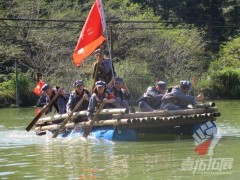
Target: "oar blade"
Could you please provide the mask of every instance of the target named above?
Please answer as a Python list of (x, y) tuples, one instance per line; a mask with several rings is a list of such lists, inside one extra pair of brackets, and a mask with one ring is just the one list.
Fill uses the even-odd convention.
[(60, 94), (62, 89), (63, 88), (60, 88), (57, 93), (49, 102), (37, 115), (30, 123), (26, 128), (27, 131), (30, 131), (33, 126), (35, 125), (38, 120), (45, 112), (50, 106), (57, 98)]
[(26, 131), (30, 131), (34, 125), (35, 125), (38, 120), (42, 115), (45, 111), (43, 110), (41, 110), (37, 115), (30, 123), (26, 128)]
[(66, 125), (69, 120), (70, 120), (73, 115), (74, 112), (76, 112), (76, 110), (80, 107), (84, 100), (84, 98), (82, 98), (74, 108), (67, 118), (63, 121), (59, 128), (57, 129), (52, 137), (52, 138), (56, 138), (57, 137), (59, 133), (61, 133), (63, 129)]
[(52, 138), (56, 138), (57, 137), (59, 133), (61, 133), (63, 129), (69, 120), (70, 120), (71, 116), (70, 116), (64, 120), (60, 126), (55, 132), (52, 137)]
[(83, 134), (83, 137), (87, 138), (87, 137), (90, 133), (92, 129), (94, 123), (98, 118), (99, 115), (105, 104), (105, 102), (102, 102), (102, 103), (96, 113), (92, 121), (91, 121), (89, 126), (87, 127), (86, 128)]

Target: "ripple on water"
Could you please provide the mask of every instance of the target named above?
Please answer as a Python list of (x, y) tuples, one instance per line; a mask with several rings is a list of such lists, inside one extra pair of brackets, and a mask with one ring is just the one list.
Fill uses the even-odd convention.
[(235, 127), (229, 124), (225, 123), (220, 123), (218, 124), (218, 128), (220, 132), (220, 134), (224, 137), (240, 137), (240, 129), (237, 127)]
[(15, 172), (0, 172), (0, 176), (5, 176), (13, 174), (15, 174)]
[(27, 145), (38, 144), (42, 144), (46, 142), (46, 138), (43, 136), (44, 137), (36, 136), (37, 135), (33, 132), (29, 132), (16, 130), (7, 130), (3, 131), (0, 131), (0, 149), (6, 149), (19, 147), (23, 147)]

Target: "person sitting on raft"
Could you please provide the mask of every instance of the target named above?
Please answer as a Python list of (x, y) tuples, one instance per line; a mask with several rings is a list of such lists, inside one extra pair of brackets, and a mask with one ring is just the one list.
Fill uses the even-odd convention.
[[(76, 89), (71, 92), (67, 105), (66, 104), (67, 113), (70, 114), (79, 101), (83, 98), (85, 99), (76, 111), (80, 111), (87, 110), (89, 102), (90, 96), (91, 98), (91, 93), (87, 90), (84, 88), (84, 84), (82, 80), (77, 80), (73, 83), (73, 87)], [(74, 123), (76, 120), (77, 119), (74, 119)]]
[[(89, 101), (89, 105), (87, 111), (87, 116), (89, 121), (93, 120), (93, 115), (95, 108), (99, 108), (102, 103), (104, 102), (106, 103), (104, 107), (105, 108), (110, 108), (114, 106), (110, 104), (115, 102), (115, 98), (113, 94), (108, 91), (107, 91), (106, 87), (106, 83), (103, 81), (97, 81), (95, 84), (94, 90), (92, 95)], [(103, 115), (102, 118), (104, 118)]]
[(162, 101), (161, 109), (166, 110), (176, 110), (187, 109), (189, 104), (192, 105), (193, 109), (196, 106), (197, 102), (197, 101), (201, 101), (205, 99), (204, 98), (203, 94), (200, 94), (196, 97), (192, 96), (189, 94), (191, 90), (191, 82), (185, 80), (181, 80), (183, 81), (180, 81), (180, 85), (173, 87), (170, 93), (167, 93), (163, 96)]
[(50, 106), (45, 113), (46, 114), (52, 111), (52, 107), (53, 105), (57, 112), (57, 113), (62, 114), (66, 113), (66, 105), (68, 101), (69, 97), (69, 95), (65, 90), (61, 89), (58, 87), (53, 88), (48, 84), (44, 84), (41, 90), (47, 95), (46, 98), (46, 102), (48, 103), (55, 95), (59, 90), (60, 92), (60, 94), (56, 100)]
[(119, 77), (115, 77), (117, 78), (113, 78), (108, 85), (109, 89), (109, 90), (115, 97), (115, 101), (114, 105), (119, 108), (126, 108), (128, 112), (129, 110), (129, 105), (128, 101), (130, 98), (130, 92), (126, 85), (123, 85), (123, 79)]
[(164, 96), (167, 86), (167, 83), (163, 81), (158, 81), (155, 87), (149, 86), (146, 91), (141, 98), (140, 97), (137, 101), (139, 104), (139, 106), (143, 112), (150, 112), (155, 110), (160, 109), (162, 101), (162, 97)]

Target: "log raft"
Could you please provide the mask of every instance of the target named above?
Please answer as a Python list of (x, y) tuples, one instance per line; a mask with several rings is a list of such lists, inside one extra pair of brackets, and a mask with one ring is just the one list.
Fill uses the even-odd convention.
[[(212, 120), (210, 121), (216, 120), (216, 117), (221, 116), (216, 106), (215, 108), (215, 103), (207, 103), (198, 105), (198, 108), (194, 109), (189, 109), (169, 111), (162, 110), (150, 112), (140, 112), (127, 114), (125, 109), (106, 109), (102, 110), (100, 114), (112, 114), (112, 119), (106, 120), (101, 120), (97, 121), (92, 125), (97, 127), (106, 126), (110, 126), (126, 128), (152, 128), (168, 126), (184, 125), (189, 124), (203, 123)], [(57, 115), (49, 117), (41, 118), (37, 123), (35, 130), (38, 131), (55, 130), (59, 128), (61, 124), (50, 124), (46, 125), (46, 123), (53, 123), (58, 120), (66, 118), (69, 115), (64, 114), (62, 115)], [(75, 123), (71, 122), (67, 123), (65, 127), (67, 128), (84, 127), (88, 126), (91, 122), (85, 121), (83, 122)], [(86, 117), (86, 111), (82, 111), (74, 113), (73, 117)]]
[[(36, 124), (37, 126), (40, 125), (50, 122), (53, 122), (64, 119), (68, 117), (68, 114), (66, 113), (64, 114), (59, 114), (52, 116), (50, 116), (42, 118), (39, 119)], [(117, 109), (103, 109), (100, 114), (122, 114), (126, 113), (127, 110), (124, 108), (119, 108)], [(75, 112), (72, 117), (74, 118), (79, 117), (86, 117), (87, 115), (87, 111), (78, 111), (80, 112)], [(96, 113), (92, 114), (95, 115), (95, 114)]]

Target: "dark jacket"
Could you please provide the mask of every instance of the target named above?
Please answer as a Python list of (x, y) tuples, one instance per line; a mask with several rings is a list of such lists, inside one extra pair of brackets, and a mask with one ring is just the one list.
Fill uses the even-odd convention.
[[(72, 91), (72, 93), (70, 95), (68, 102), (66, 106), (67, 110), (67, 113), (70, 113), (74, 108), (77, 104), (82, 98), (85, 92), (87, 94), (89, 99), (90, 99), (91, 95), (89, 91), (85, 89), (84, 88), (81, 94), (78, 94), (76, 90)], [(89, 102), (90, 101), (84, 100), (80, 106), (76, 111), (78, 111), (87, 110)]]
[(139, 104), (139, 102), (144, 100), (145, 101), (154, 109), (160, 108), (162, 101), (162, 96), (163, 98), (164, 94), (159, 94), (159, 91), (155, 88), (157, 87), (150, 87), (152, 86), (148, 87), (146, 91), (141, 98), (140, 97), (137, 101)]

